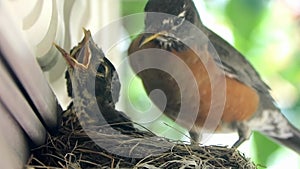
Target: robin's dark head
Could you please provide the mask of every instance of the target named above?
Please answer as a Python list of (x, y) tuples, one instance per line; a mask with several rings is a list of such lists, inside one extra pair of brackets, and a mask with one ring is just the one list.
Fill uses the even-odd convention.
[(140, 45), (141, 46), (153, 40), (157, 43), (163, 48), (170, 50), (174, 48), (176, 49), (182, 47), (181, 40), (182, 40), (178, 34), (187, 34), (189, 29), (187, 23), (192, 24), (198, 25), (201, 21), (196, 8), (192, 0), (149, 0), (145, 7), (146, 16), (145, 17), (145, 33), (150, 33), (141, 40)]
[[(198, 14), (197, 10), (193, 2), (193, 0), (149, 0), (145, 7), (144, 11), (147, 12), (157, 12), (164, 13), (176, 16), (178, 16), (179, 20), (181, 19), (179, 18), (183, 18), (188, 21), (194, 24), (198, 22), (199, 22), (200, 18)], [(149, 18), (147, 18), (146, 17), (146, 21), (147, 23), (147, 19), (149, 20)]]

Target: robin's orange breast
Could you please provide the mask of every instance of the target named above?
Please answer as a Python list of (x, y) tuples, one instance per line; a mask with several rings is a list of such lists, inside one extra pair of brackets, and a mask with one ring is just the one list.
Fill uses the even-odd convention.
[[(259, 103), (259, 97), (254, 89), (232, 78), (225, 75), (226, 87), (211, 86), (211, 79), (214, 78), (218, 79), (218, 77), (212, 77), (215, 73), (208, 73), (208, 69), (215, 65), (210, 53), (208, 52), (207, 48), (204, 47), (195, 52), (188, 48), (180, 51), (171, 50), (171, 52), (182, 60), (190, 68), (197, 83), (200, 100), (198, 115), (194, 125), (197, 127), (202, 127), (208, 115), (211, 104), (216, 104), (212, 100), (212, 90), (218, 90), (222, 88), (226, 91), (225, 99), (225, 103), (222, 118), (221, 117), (222, 122), (230, 123), (232, 122), (248, 120), (257, 110)], [(175, 120), (174, 114), (171, 110), (178, 111), (178, 101), (180, 101), (180, 90), (176, 84), (175, 79), (169, 78), (165, 75), (165, 72), (148, 70), (140, 74), (140, 76), (148, 93), (155, 88), (163, 89), (167, 96), (167, 99), (171, 99), (166, 108), (169, 111), (164, 111), (165, 114)], [(141, 35), (133, 41), (128, 51), (129, 55), (140, 50), (152, 48), (160, 48), (154, 43), (150, 42), (139, 48), (138, 44), (142, 36)], [(184, 126), (190, 126), (190, 121), (187, 120), (180, 124)], [(175, 71), (181, 71), (180, 69)], [(220, 75), (215, 74), (216, 76)]]

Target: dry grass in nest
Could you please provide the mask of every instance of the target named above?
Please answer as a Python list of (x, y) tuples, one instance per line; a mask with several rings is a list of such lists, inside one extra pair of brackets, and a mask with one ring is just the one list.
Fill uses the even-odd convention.
[[(86, 133), (81, 127), (75, 114), (70, 111), (65, 111), (63, 115), (61, 126), (57, 134), (53, 135), (48, 134), (46, 143), (42, 146), (32, 150), (32, 154), (25, 168), (30, 169), (35, 168), (40, 169), (53, 168), (74, 169), (97, 168), (143, 168), (147, 169), (164, 168), (247, 168), (251, 169), (256, 167), (253, 163), (244, 157), (241, 153), (234, 149), (220, 146), (196, 146), (185, 144), (181, 142), (177, 143), (157, 136), (149, 137), (152, 133), (142, 132), (130, 133), (131, 138), (117, 131), (110, 133), (103, 128), (99, 128), (100, 133), (91, 133), (96, 135), (99, 139), (91, 139)], [(95, 143), (96, 141), (99, 145), (110, 144), (112, 150), (127, 156), (120, 156), (105, 150)], [(146, 157), (142, 155), (149, 154)], [(135, 152), (135, 156), (131, 155)], [(146, 135), (143, 137), (143, 133)], [(138, 153), (140, 153), (140, 158)]]

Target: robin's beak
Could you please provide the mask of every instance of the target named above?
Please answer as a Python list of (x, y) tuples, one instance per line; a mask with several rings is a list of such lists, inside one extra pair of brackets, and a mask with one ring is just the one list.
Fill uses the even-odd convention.
[(53, 44), (63, 56), (67, 62), (71, 67), (74, 67), (77, 62), (74, 58), (71, 57), (69, 53), (68, 53), (62, 48), (58, 45), (54, 43)]
[[(83, 28), (84, 35), (85, 35), (83, 39), (79, 44), (79, 45), (74, 48), (73, 47), (73, 52), (70, 54), (68, 53), (62, 48), (56, 44), (54, 42), (53, 44), (63, 56), (69, 65), (73, 68), (76, 66), (78, 66), (82, 68), (87, 69), (89, 66), (91, 58), (92, 53), (91, 55), (90, 43), (94, 43), (93, 42), (90, 31)], [(80, 59), (80, 61), (77, 60)]]
[(167, 36), (167, 32), (165, 31), (161, 31), (163, 32), (159, 32), (151, 35), (147, 37), (148, 36), (143, 36), (140, 42), (139, 43), (139, 48), (148, 43), (154, 40), (154, 39), (163, 38), (163, 36)]

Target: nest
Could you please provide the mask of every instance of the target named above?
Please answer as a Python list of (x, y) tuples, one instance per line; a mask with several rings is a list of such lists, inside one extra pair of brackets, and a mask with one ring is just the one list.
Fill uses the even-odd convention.
[[(38, 148), (32, 149), (32, 153), (25, 168), (30, 169), (34, 168), (39, 169), (53, 168), (74, 169), (97, 168), (143, 168), (147, 169), (164, 168), (249, 168), (251, 169), (257, 167), (236, 149), (219, 146), (199, 146), (186, 144), (183, 142), (177, 142), (156, 136), (152, 132), (138, 130), (135, 132), (131, 132), (126, 134), (122, 134), (118, 131), (113, 132), (104, 130), (108, 127), (100, 126), (97, 133), (93, 132), (88, 133), (83, 130), (74, 112), (69, 109), (63, 113), (62, 118), (61, 126), (56, 134), (48, 134), (46, 143)], [(111, 147), (111, 150), (105, 149), (98, 145), (109, 144), (105, 147)], [(94, 138), (99, 138), (98, 141)], [(129, 135), (132, 137), (127, 137)]]
[[(185, 144), (184, 142), (178, 142), (159, 137), (149, 131), (143, 131), (134, 127), (132, 121), (127, 118), (125, 114), (114, 109), (114, 101), (118, 97), (120, 86), (117, 76), (114, 76), (115, 69), (108, 59), (105, 58), (103, 53), (92, 40), (90, 31), (84, 30), (85, 37), (73, 51), (69, 54), (57, 45), (56, 46), (66, 59), (70, 66), (68, 70), (74, 73), (66, 75), (69, 96), (73, 96), (74, 106), (71, 104), (68, 108), (61, 116), (61, 122), (58, 130), (56, 134), (48, 134), (46, 142), (43, 146), (33, 149), (31, 155), (25, 168), (30, 169), (35, 168), (39, 169), (52, 168), (75, 169), (98, 168), (143, 168), (147, 169), (166, 168), (248, 168), (256, 168), (256, 166), (235, 149), (217, 146), (202, 146)], [(92, 60), (83, 66), (85, 70), (77, 68), (83, 65), (80, 61), (76, 60), (82, 49), (86, 53), (93, 52), (92, 55), (85, 55), (84, 60)], [(94, 111), (101, 107), (105, 120), (98, 120), (94, 118), (98, 115)], [(90, 79), (95, 79), (95, 90), (86, 90), (91, 88)], [(82, 120), (78, 120), (75, 110), (79, 111), (79, 117), (86, 120), (87, 124)], [(86, 128), (88, 123), (93, 123), (93, 125)], [(97, 64), (100, 64), (99, 68), (95, 69)], [(101, 68), (105, 68), (105, 73)], [(70, 91), (74, 91), (73, 95)], [(74, 66), (75, 63), (78, 67)]]

